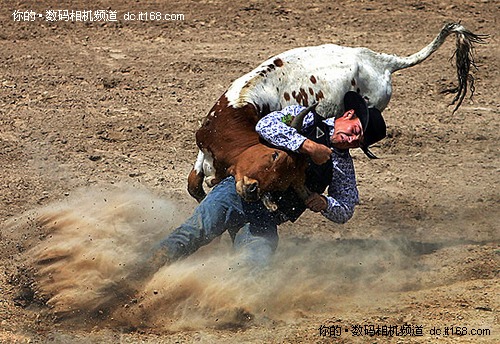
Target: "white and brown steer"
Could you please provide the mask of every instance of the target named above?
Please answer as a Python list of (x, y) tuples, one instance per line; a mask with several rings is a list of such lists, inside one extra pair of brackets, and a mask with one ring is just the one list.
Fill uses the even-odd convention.
[(235, 177), (238, 193), (247, 200), (254, 200), (268, 191), (285, 188), (292, 184), (303, 181), (304, 168), (302, 160), (292, 153), (269, 147), (262, 143), (254, 129), (257, 121), (269, 112), (279, 110), (288, 105), (299, 104), (307, 106), (318, 100), (317, 113), (325, 117), (336, 116), (344, 113), (343, 98), (345, 93), (352, 90), (362, 95), (369, 106), (383, 111), (389, 102), (392, 94), (391, 76), (395, 71), (410, 67), (422, 62), (441, 46), (450, 34), (456, 34), (456, 48), (455, 52), (458, 83), (458, 87), (444, 92), (457, 93), (452, 104), (456, 104), (454, 112), (459, 108), (469, 88), (473, 94), (475, 80), (469, 72), (471, 66), (475, 67), (472, 52), (474, 43), (484, 43), (485, 36), (474, 34), (459, 24), (451, 23), (445, 25), (431, 43), (418, 52), (407, 57), (378, 53), (363, 47), (352, 48), (331, 44), (293, 49), (272, 57), (247, 74), (234, 81), (209, 112), (196, 134), (196, 141), (200, 151), (196, 162), (188, 178), (188, 192), (200, 202), (204, 197), (203, 180), (211, 187), (230, 174)]

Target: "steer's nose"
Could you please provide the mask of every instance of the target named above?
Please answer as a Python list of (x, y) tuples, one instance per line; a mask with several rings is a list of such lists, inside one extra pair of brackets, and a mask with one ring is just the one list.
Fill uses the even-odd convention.
[(253, 183), (249, 185), (248, 184), (247, 191), (249, 193), (253, 193), (257, 192), (258, 184), (259, 183), (255, 182)]
[(259, 199), (259, 183), (256, 181), (246, 185), (245, 188), (245, 199), (248, 201), (255, 201)]

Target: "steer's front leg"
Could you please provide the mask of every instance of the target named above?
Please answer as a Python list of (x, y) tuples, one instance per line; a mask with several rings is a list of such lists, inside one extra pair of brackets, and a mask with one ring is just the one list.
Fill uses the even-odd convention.
[(203, 188), (203, 185), (204, 175), (203, 171), (199, 171), (199, 172), (194, 169), (192, 169), (188, 177), (188, 193), (199, 202), (200, 202), (205, 198), (206, 194)]

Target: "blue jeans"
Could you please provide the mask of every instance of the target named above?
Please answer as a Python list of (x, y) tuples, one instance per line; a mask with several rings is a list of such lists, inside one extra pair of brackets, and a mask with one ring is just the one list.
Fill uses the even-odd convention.
[(245, 262), (254, 266), (266, 266), (278, 246), (277, 226), (283, 222), (278, 213), (269, 211), (261, 201), (253, 202), (245, 202), (236, 192), (234, 177), (230, 176), (224, 179), (212, 189), (201, 203), (196, 208), (193, 215), (160, 242), (160, 247), (165, 250), (169, 260), (176, 260), (188, 256), (226, 231), (230, 233), (235, 249), (244, 253)]

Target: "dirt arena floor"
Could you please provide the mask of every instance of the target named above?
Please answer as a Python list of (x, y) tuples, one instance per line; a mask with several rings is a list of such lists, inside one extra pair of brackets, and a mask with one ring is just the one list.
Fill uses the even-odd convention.
[[(0, 343), (435, 343), (500, 343), (499, 310), (500, 211), (499, 100), (499, 3), (492, 0), (337, 1), (185, 0), (151, 1), (57, 1), (3, 0), (0, 9)], [(329, 43), (367, 47), (375, 51), (408, 56), (431, 42), (445, 22), (460, 21), (472, 32), (491, 35), (487, 44), (476, 46), (476, 95), (452, 115), (451, 95), (439, 93), (457, 83), (453, 63), (454, 35), (424, 63), (393, 74), (393, 96), (385, 113), (389, 137), (373, 149), (382, 159), (372, 161), (353, 150), (361, 201), (351, 222), (338, 226), (309, 211), (295, 223), (280, 227), (280, 246), (270, 269), (256, 276), (240, 268), (226, 235), (186, 260), (160, 270), (153, 276), (138, 278), (153, 244), (189, 214), (196, 204), (186, 192), (187, 177), (197, 153), (193, 135), (203, 117), (231, 82), (273, 55), (295, 47)], [(65, 10), (107, 12), (109, 21), (64, 21)], [(184, 14), (184, 20), (131, 20), (131, 13)], [(47, 10), (62, 10), (60, 20), (46, 21)]]

